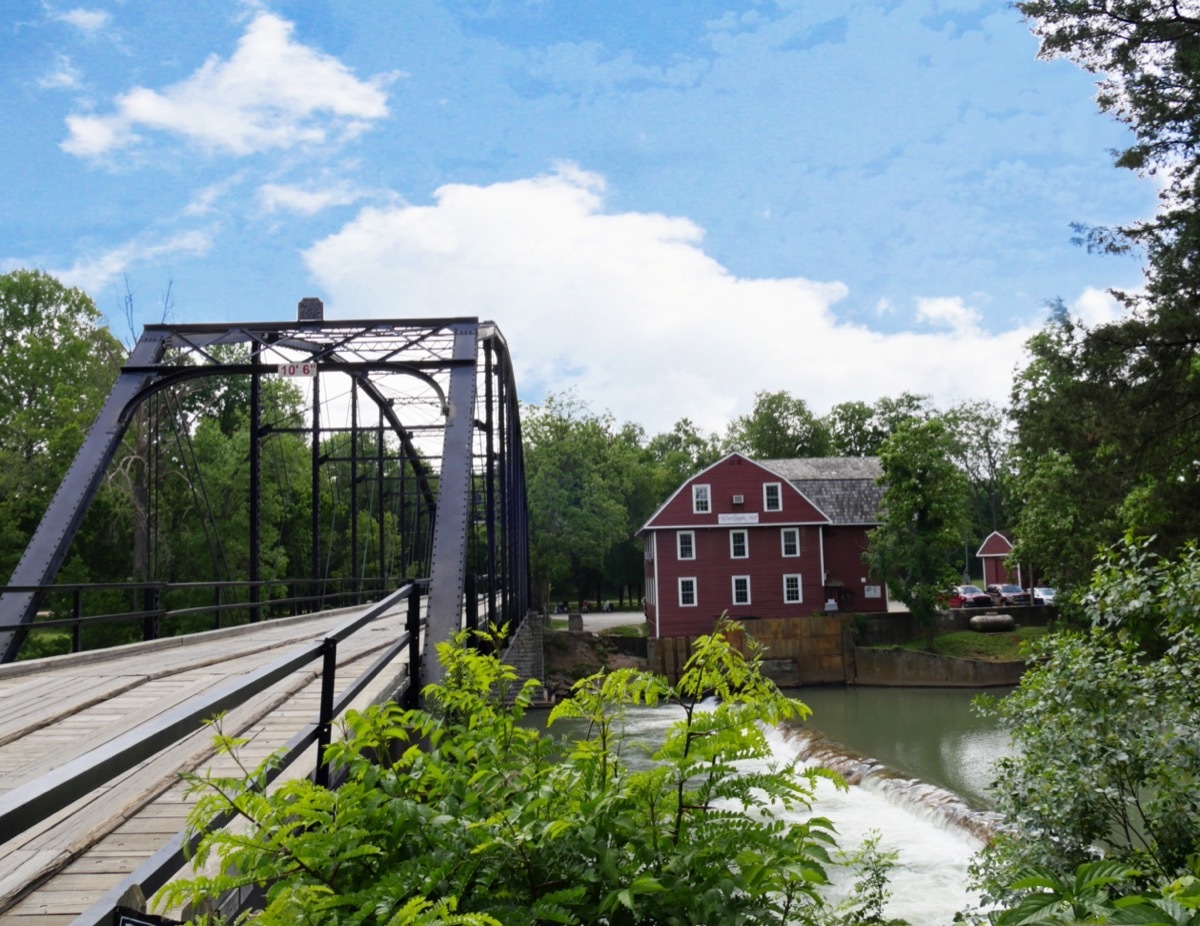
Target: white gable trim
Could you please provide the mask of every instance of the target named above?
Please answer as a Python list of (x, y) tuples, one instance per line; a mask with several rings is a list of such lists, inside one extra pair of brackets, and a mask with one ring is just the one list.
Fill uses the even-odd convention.
[[(975, 555), (979, 558), (986, 558), (1007, 557), (1012, 551), (1014, 546), (1012, 542), (999, 531), (992, 531), (984, 540)], [(991, 553), (985, 554), (982, 551), (994, 537), (999, 537), (1008, 547), (1008, 551), (1001, 553)]]

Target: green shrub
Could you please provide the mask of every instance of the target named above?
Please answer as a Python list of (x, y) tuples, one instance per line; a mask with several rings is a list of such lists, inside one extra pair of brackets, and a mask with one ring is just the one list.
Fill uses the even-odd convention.
[[(160, 892), (159, 905), (196, 904), (242, 885), (258, 884), (266, 890), (266, 907), (254, 921), (261, 924), (542, 923), (697, 924), (805, 923), (826, 917), (819, 889), (825, 882), (833, 826), (818, 816), (796, 823), (793, 811), (808, 811), (816, 777), (830, 773), (761, 764), (772, 755), (764, 726), (807, 715), (807, 707), (782, 695), (760, 672), (761, 651), (751, 643), (747, 657), (730, 644), (726, 625), (699, 641), (676, 687), (651, 674), (625, 669), (582, 679), (549, 719), (581, 718), (590, 732), (567, 744), (518, 725), (536, 686), (516, 687), (514, 670), (466, 645), (466, 637), (438, 647), (445, 681), (425, 689), (426, 710), (375, 707), (347, 718), (345, 739), (329, 747), (328, 758), (348, 777), (335, 792), (298, 779), (264, 795), (259, 789), (272, 760), (241, 777), (197, 776), (192, 787), (202, 795), (189, 824), (203, 832), (216, 814), (233, 809), (250, 824), (248, 833), (205, 832), (195, 861), (215, 860), (220, 874), (175, 882)], [(648, 768), (632, 768), (625, 759), (623, 714), (629, 707), (674, 703), (680, 714)], [(220, 750), (236, 753), (243, 741), (217, 736)]]

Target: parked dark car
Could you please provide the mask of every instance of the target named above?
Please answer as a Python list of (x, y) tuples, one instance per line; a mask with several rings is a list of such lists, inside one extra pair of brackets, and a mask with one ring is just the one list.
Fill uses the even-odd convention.
[(1029, 590), (1031, 600), (1033, 605), (1055, 605), (1056, 589), (1049, 587), (1034, 587)]
[(991, 596), (975, 585), (961, 585), (955, 587), (948, 597), (947, 602), (948, 607), (953, 608), (976, 607), (987, 607), (993, 604)]
[(996, 584), (988, 585), (986, 590), (991, 599), (991, 604), (1005, 606), (1009, 605), (1016, 606), (1026, 606), (1030, 604), (1030, 595), (1018, 586), (1014, 584)]

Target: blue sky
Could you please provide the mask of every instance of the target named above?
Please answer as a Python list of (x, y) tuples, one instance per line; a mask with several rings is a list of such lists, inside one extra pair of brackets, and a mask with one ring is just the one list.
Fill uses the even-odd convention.
[(1125, 223), (1153, 213), (1155, 186), (1113, 166), (1110, 151), (1127, 143), (1123, 128), (1095, 111), (1092, 79), (1066, 62), (1036, 61), (1037, 42), (1008, 5), (984, 0), (842, 0), (635, 2), (628, 0), (450, 0), (439, 2), (105, 0), (78, 7), (52, 0), (4, 0), (0, 32), (2, 202), (0, 270), (37, 266), (89, 291), (119, 337), (132, 340), (123, 305), (131, 293), (135, 327), (162, 320), (168, 287), (171, 322), (290, 320), (300, 297), (322, 296), (328, 318), (476, 315), (497, 321), (513, 349), (523, 398), (574, 387), (590, 405), (659, 432), (684, 416), (712, 431), (751, 407), (756, 389), (786, 389), (822, 413), (836, 402), (921, 391), (945, 405), (970, 397), (1004, 401), (1024, 342), (1046, 319), (1045, 302), (1058, 297), (1092, 323), (1118, 311), (1105, 290), (1140, 285), (1136, 259), (1095, 256), (1072, 244), (1070, 222)]

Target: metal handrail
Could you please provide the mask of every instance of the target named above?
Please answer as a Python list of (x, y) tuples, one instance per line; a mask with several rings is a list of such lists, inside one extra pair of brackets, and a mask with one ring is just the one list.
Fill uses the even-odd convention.
[(413, 594), (416, 585), (409, 583), (337, 628), (325, 639), (308, 644), (297, 653), (284, 655), (242, 678), (230, 681), (130, 730), (111, 741), (55, 769), (33, 782), (29, 782), (0, 796), (0, 842), (6, 842), (92, 791), (100, 781), (108, 781), (195, 731), (207, 719), (247, 700), (324, 654), (328, 640), (340, 641)]
[[(171, 879), (198, 845), (204, 833), (181, 831), (74, 920), (71, 926), (106, 926), (111, 920), (113, 910), (126, 899), (131, 889), (136, 886), (148, 899)], [(332, 702), (331, 716), (341, 715), (358, 694), (407, 646), (410, 656), (408, 676), (397, 692), (411, 707), (417, 692), (417, 662), (422, 623), (418, 595), (410, 593), (406, 632)], [(266, 772), (264, 786), (269, 786), (308, 748), (319, 739), (321, 725), (329, 720), (323, 717), (305, 726), (290, 739), (280, 752), (276, 763)], [(211, 830), (224, 827), (237, 815), (231, 810), (214, 818), (210, 825)], [(320, 777), (323, 758), (311, 777)]]
[[(158, 638), (157, 626), (164, 620), (207, 614), (214, 615), (214, 627), (220, 629), (222, 614), (250, 611), (252, 624), (258, 622), (258, 614), (265, 611), (267, 619), (283, 616), (294, 616), (309, 611), (322, 610), (349, 600), (360, 604), (363, 597), (384, 591), (395, 584), (396, 579), (355, 579), (318, 580), (322, 588), (321, 594), (295, 594), (295, 588), (314, 585), (310, 579), (280, 579), (251, 582), (216, 581), (212, 582), (77, 583), (46, 586), (14, 585), (0, 586), (0, 596), (9, 593), (31, 593), (43, 595), (72, 595), (73, 617), (39, 619), (32, 623), (0, 621), (0, 632), (11, 630), (33, 631), (66, 627), (72, 628), (72, 652), (82, 651), (82, 631), (84, 627), (122, 621), (142, 621), (144, 628), (152, 626), (153, 632), (144, 629), (144, 639)], [(116, 591), (154, 593), (158, 599), (168, 592), (201, 590), (217, 590), (218, 598), (216, 603), (169, 609), (160, 607), (115, 613), (82, 615), (82, 597), (85, 592)], [(293, 595), (259, 601), (220, 601), (220, 591), (224, 589), (278, 588), (287, 586)], [(329, 587), (342, 582), (352, 583), (352, 588), (330, 591)], [(272, 609), (287, 608), (287, 615), (271, 614)]]

